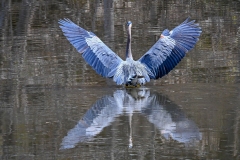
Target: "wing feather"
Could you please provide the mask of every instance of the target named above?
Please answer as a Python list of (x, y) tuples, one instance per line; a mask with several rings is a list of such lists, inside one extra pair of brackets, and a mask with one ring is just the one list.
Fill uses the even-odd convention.
[[(63, 20), (59, 20), (60, 28), (62, 29), (63, 33), (69, 41), (76, 49), (78, 52), (82, 54), (82, 56), (85, 60), (96, 72), (104, 77), (111, 77), (115, 74), (113, 66), (114, 67), (118, 66), (122, 61), (122, 59), (103, 43), (94, 33), (90, 32), (87, 31), (75, 24), (70, 20), (69, 19), (65, 19)], [(109, 75), (110, 71), (113, 74)]]
[(199, 24), (195, 23), (195, 20), (189, 21), (188, 17), (184, 22), (169, 32), (169, 30), (164, 30), (162, 34), (164, 38), (160, 38), (138, 61), (139, 61), (147, 67), (148, 67), (152, 74), (154, 75), (149, 75), (151, 79), (157, 79), (162, 77), (167, 74), (178, 64), (188, 51), (192, 49), (195, 45), (199, 39), (198, 39), (201, 33), (202, 32), (200, 26), (199, 28)]

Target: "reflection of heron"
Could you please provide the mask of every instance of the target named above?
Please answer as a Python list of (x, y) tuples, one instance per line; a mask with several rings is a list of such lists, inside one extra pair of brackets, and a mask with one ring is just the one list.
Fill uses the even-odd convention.
[(148, 82), (152, 79), (157, 79), (169, 73), (181, 60), (185, 55), (186, 52), (193, 48), (197, 41), (201, 33), (201, 29), (198, 24), (194, 23), (196, 21), (190, 21), (187, 19), (181, 24), (169, 32), (169, 30), (164, 30), (159, 39), (139, 60), (135, 61), (133, 59), (131, 49), (131, 32), (132, 22), (127, 22), (128, 30), (128, 35), (126, 51), (126, 60), (124, 61), (101, 41), (93, 32), (89, 32), (78, 26), (68, 19), (58, 21), (62, 30), (64, 34), (73, 46), (81, 53), (83, 57), (86, 61), (96, 72), (104, 77), (111, 78), (119, 85), (124, 84), (127, 86), (139, 86)]
[(125, 113), (129, 114), (129, 124), (130, 130), (129, 141), (129, 145), (130, 149), (133, 145), (132, 132), (132, 116), (134, 112), (142, 113), (160, 132), (163, 137), (168, 140), (170, 138), (182, 143), (190, 143), (195, 140), (201, 140), (201, 135), (198, 128), (194, 122), (186, 118), (185, 114), (179, 108), (176, 104), (172, 103), (164, 96), (158, 94), (152, 93), (148, 89), (142, 88), (143, 89), (119, 90), (115, 91), (112, 96), (105, 96), (97, 101), (85, 114), (83, 117), (73, 129), (69, 130), (68, 134), (64, 137), (61, 145), (61, 149), (74, 148), (77, 143), (91, 141), (93, 137), (100, 133), (104, 128), (108, 126), (113, 122), (115, 118)]

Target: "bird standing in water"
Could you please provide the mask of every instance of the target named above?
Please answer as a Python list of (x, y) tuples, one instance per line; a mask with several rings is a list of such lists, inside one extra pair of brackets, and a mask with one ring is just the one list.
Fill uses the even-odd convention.
[(126, 61), (123, 60), (100, 40), (95, 34), (84, 29), (75, 24), (69, 19), (59, 20), (60, 27), (66, 37), (69, 41), (77, 50), (82, 56), (85, 60), (96, 72), (102, 76), (107, 78), (111, 78), (119, 85), (124, 85), (127, 87), (137, 87), (143, 85), (151, 79), (157, 79), (162, 77), (170, 72), (181, 60), (189, 50), (193, 48), (199, 39), (198, 39), (202, 31), (198, 24), (194, 20), (190, 21), (188, 17), (184, 22), (172, 30), (165, 29), (160, 36), (159, 40), (137, 61), (133, 60), (131, 48), (131, 32), (132, 22), (130, 21), (127, 22), (127, 29), (128, 35), (126, 51)]

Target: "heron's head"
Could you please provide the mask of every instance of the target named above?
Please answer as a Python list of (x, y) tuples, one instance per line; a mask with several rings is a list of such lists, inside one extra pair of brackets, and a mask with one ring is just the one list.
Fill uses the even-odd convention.
[(126, 24), (128, 28), (131, 27), (132, 27), (132, 22), (130, 21), (129, 20)]

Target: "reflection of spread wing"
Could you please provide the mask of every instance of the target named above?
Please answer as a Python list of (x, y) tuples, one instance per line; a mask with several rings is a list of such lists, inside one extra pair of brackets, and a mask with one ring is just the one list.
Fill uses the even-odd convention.
[(149, 121), (155, 125), (160, 131), (163, 136), (167, 139), (171, 137), (173, 139), (179, 142), (185, 143), (189, 142), (193, 140), (200, 140), (201, 138), (201, 134), (196, 124), (192, 121), (187, 118), (183, 112), (177, 105), (173, 103), (167, 98), (165, 96), (152, 94), (154, 95), (151, 95), (152, 99), (150, 100), (148, 104), (142, 111), (143, 114), (147, 117)]
[(177, 105), (172, 103), (165, 97), (157, 94), (153, 94), (147, 89), (141, 88), (143, 89), (118, 90), (114, 92), (113, 96), (105, 96), (97, 101), (86, 113), (83, 117), (73, 129), (69, 130), (68, 134), (64, 137), (61, 145), (61, 149), (66, 149), (75, 147), (76, 144), (80, 142), (85, 142), (90, 140), (95, 136), (101, 132), (104, 128), (108, 126), (113, 122), (115, 117), (119, 116), (121, 114), (126, 113), (130, 115), (134, 112), (140, 112), (144, 114), (150, 122), (154, 124), (166, 138), (170, 137), (180, 142), (186, 143), (193, 139), (201, 139), (201, 135), (195, 123), (192, 121), (186, 118), (185, 114), (181, 111)]
[(83, 142), (91, 139), (91, 138), (99, 133), (114, 120), (115, 117), (122, 113), (122, 109), (124, 96), (124, 92), (120, 90), (115, 92), (113, 96), (105, 96), (97, 101), (86, 113), (83, 117), (74, 128), (69, 131), (67, 136), (64, 137), (61, 145), (61, 149), (66, 149), (75, 147), (75, 145), (79, 142)]

